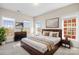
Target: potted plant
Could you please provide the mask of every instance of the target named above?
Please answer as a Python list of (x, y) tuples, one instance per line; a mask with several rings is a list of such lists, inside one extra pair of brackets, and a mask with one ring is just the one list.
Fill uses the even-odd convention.
[(2, 45), (2, 44), (6, 39), (6, 33), (5, 28), (1, 27), (0, 30), (0, 45)]

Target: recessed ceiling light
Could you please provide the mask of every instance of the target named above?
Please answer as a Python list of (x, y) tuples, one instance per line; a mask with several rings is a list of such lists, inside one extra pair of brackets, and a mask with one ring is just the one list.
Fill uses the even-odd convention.
[(32, 3), (35, 5), (39, 5), (39, 3)]

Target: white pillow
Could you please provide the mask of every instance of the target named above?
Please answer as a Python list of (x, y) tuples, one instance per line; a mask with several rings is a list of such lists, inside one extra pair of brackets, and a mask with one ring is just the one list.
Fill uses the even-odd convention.
[(49, 31), (43, 31), (43, 35), (45, 36), (49, 36)]
[(52, 37), (59, 37), (59, 32), (50, 32), (49, 36)]

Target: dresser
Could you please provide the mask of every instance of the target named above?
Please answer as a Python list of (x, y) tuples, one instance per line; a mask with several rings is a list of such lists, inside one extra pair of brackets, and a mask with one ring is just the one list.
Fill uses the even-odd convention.
[(15, 32), (14, 35), (14, 41), (20, 41), (22, 38), (27, 37), (27, 32)]

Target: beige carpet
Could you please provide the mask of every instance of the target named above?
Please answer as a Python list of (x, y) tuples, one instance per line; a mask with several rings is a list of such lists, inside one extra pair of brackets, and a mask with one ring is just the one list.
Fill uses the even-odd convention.
[(69, 49), (67, 48), (61, 47), (53, 54), (56, 55), (79, 55), (79, 48), (73, 48)]
[[(31, 55), (21, 47), (20, 46), (20, 42), (14, 42), (12, 43), (11, 43), (0, 46), (0, 55)], [(69, 49), (67, 48), (61, 47), (53, 54), (56, 55), (79, 55), (79, 49), (77, 48), (73, 48)]]
[(14, 43), (10, 43), (0, 46), (0, 55), (28, 55), (30, 54), (21, 47), (20, 46), (20, 42), (12, 42)]

